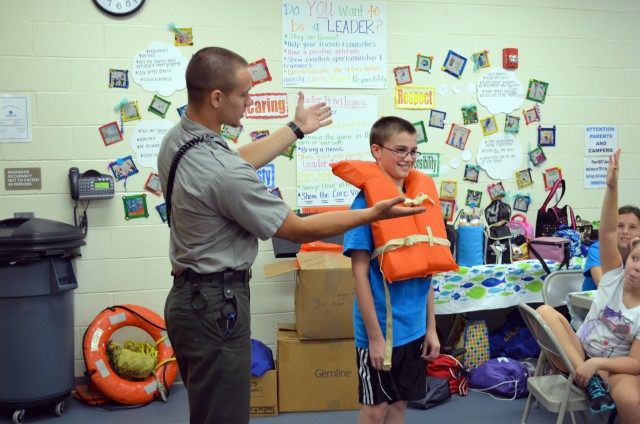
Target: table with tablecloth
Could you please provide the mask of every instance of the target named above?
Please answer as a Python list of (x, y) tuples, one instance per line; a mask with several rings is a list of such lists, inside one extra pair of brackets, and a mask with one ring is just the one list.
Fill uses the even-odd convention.
[[(547, 274), (538, 260), (523, 260), (509, 264), (491, 265), (482, 265), (470, 267), (461, 266), (459, 272), (444, 272), (434, 276), (434, 301), (436, 314), (451, 314), (475, 311), (505, 308), (517, 305), (521, 302), (530, 303), (542, 302), (542, 293), (543, 281)], [(582, 269), (583, 258), (572, 258), (569, 269)], [(552, 272), (560, 268), (558, 262), (546, 261)]]

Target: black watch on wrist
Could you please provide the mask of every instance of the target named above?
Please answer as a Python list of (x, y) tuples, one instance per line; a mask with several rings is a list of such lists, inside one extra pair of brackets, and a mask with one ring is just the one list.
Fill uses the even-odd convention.
[(305, 135), (301, 129), (292, 121), (291, 121), (287, 123), (287, 125), (294, 133), (297, 137), (299, 139), (303, 139)]

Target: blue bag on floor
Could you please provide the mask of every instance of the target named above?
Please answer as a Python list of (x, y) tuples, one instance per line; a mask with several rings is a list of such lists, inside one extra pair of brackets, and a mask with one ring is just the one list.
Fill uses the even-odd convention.
[(517, 359), (533, 358), (538, 357), (540, 350), (539, 345), (531, 333), (518, 310), (517, 308), (507, 316), (504, 324), (498, 329), (489, 335), (489, 340), (491, 357), (507, 357)]
[(471, 370), (469, 388), (478, 391), (501, 397), (511, 399), (523, 397), (528, 395), (527, 382), (529, 375), (529, 369), (523, 364), (514, 359), (503, 357), (491, 359)]

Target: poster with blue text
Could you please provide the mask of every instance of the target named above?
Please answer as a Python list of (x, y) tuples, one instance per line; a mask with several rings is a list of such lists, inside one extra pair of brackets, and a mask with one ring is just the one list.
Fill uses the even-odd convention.
[(282, 0), (283, 87), (347, 88), (368, 88), (381, 89), (386, 88), (387, 78), (387, 12), (386, 3), (378, 1), (340, 0), (323, 1), (313, 0)]

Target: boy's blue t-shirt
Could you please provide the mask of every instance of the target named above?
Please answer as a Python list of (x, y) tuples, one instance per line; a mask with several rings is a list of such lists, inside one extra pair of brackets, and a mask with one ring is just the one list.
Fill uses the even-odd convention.
[[(404, 345), (425, 335), (426, 331), (427, 313), (426, 304), (432, 277), (417, 278), (395, 282), (388, 285), (389, 289), (392, 309), (393, 335), (393, 347)], [(369, 271), (369, 278), (377, 317), (382, 333), (386, 336), (386, 302), (384, 286), (378, 260), (374, 259), (371, 263)], [(344, 233), (344, 255), (350, 257), (352, 250), (366, 250), (370, 255), (374, 249), (374, 244), (370, 225), (363, 225)], [(356, 346), (360, 348), (368, 348), (368, 337), (361, 313), (358, 305), (357, 298), (354, 298), (354, 308), (353, 312), (355, 340)], [(351, 207), (352, 210), (367, 208), (363, 190), (356, 197)]]
[(582, 288), (583, 291), (588, 290), (596, 290), (597, 288), (594, 280), (591, 275), (591, 268), (595, 266), (601, 266), (599, 251), (599, 242), (597, 242), (592, 245), (589, 248), (585, 264), (583, 273), (584, 277)]

